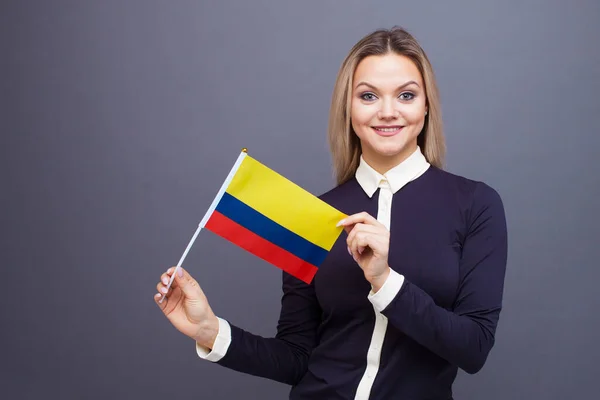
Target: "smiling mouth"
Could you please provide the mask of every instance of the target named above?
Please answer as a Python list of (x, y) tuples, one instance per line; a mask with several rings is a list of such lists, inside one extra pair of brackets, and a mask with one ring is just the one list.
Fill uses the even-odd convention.
[(373, 126), (372, 128), (378, 135), (388, 137), (388, 136), (392, 136), (398, 134), (403, 128), (403, 126)]

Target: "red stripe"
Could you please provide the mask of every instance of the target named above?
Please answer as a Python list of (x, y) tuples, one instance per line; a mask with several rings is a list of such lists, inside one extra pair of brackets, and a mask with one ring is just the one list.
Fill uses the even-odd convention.
[(289, 252), (264, 239), (215, 210), (207, 222), (205, 227), (216, 234), (243, 248), (253, 254), (274, 265), (301, 280), (310, 284), (317, 271), (317, 267), (301, 259)]

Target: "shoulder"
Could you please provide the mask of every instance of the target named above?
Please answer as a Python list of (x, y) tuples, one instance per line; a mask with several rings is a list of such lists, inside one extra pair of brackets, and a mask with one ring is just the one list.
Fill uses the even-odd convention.
[(486, 182), (476, 180), (456, 174), (431, 166), (428, 172), (429, 174), (430, 186), (435, 190), (441, 191), (448, 195), (452, 196), (465, 205), (475, 206), (489, 204), (487, 205), (503, 206), (501, 197), (498, 191)]
[(345, 213), (352, 213), (355, 208), (364, 208), (369, 199), (358, 183), (355, 178), (352, 178), (347, 181), (332, 188), (321, 194), (317, 197), (326, 203), (339, 210)]
[(317, 197), (326, 202), (337, 202), (343, 199), (346, 199), (354, 197), (358, 194), (362, 193), (359, 185), (355, 178), (352, 178), (347, 181), (332, 188), (317, 196)]
[(440, 189), (444, 191), (443, 195), (447, 196), (446, 199), (453, 199), (460, 210), (467, 232), (476, 232), (485, 227), (490, 235), (506, 238), (507, 232), (507, 227), (505, 211), (503, 201), (498, 191), (486, 182), (472, 179), (435, 168), (431, 171), (433, 176), (432, 183)]

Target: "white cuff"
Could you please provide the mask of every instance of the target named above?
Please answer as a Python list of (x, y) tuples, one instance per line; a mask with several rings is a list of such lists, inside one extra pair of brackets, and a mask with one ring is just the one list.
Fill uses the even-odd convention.
[(368, 300), (372, 303), (374, 307), (378, 312), (382, 312), (391, 302), (396, 296), (402, 287), (404, 280), (404, 276), (391, 269), (390, 268), (390, 273), (384, 284), (376, 294), (371, 290), (368, 296)]
[(229, 323), (225, 320), (218, 317), (219, 325), (218, 333), (213, 346), (212, 350), (208, 349), (200, 344), (196, 343), (196, 350), (199, 357), (209, 361), (216, 362), (225, 356), (231, 342), (231, 328)]

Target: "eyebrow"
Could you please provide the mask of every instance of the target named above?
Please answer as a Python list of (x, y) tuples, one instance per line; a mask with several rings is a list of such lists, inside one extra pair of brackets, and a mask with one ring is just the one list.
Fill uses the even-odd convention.
[[(404, 88), (412, 84), (417, 85), (415, 86), (420, 87), (416, 81), (412, 80), (411, 80), (399, 86), (396, 90), (399, 90)], [(374, 86), (366, 82), (362, 81), (356, 85), (355, 89), (362, 85), (364, 85), (371, 88), (371, 89), (375, 90), (378, 89)]]

